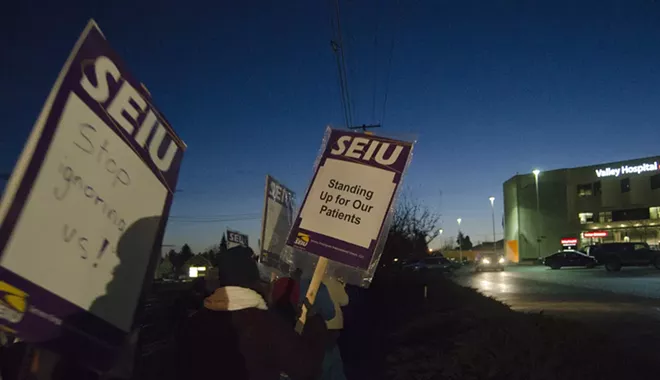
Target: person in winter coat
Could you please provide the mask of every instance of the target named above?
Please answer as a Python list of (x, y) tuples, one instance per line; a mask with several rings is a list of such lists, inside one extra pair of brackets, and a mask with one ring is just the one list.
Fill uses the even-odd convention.
[(334, 305), (335, 315), (332, 319), (327, 321), (326, 325), (329, 331), (329, 338), (323, 362), (322, 376), (321, 380), (346, 380), (344, 372), (342, 360), (337, 342), (344, 325), (343, 313), (341, 308), (348, 305), (349, 298), (346, 292), (344, 284), (336, 276), (327, 276), (323, 279), (323, 283), (328, 290), (331, 299)]
[(251, 249), (243, 247), (234, 247), (218, 258), (218, 288), (204, 300), (204, 307), (189, 318), (180, 338), (178, 357), (179, 362), (178, 377), (184, 379), (277, 380), (283, 372), (292, 380), (316, 379), (320, 374), (327, 332), (324, 320), (312, 312), (301, 335), (296, 334), (292, 327), (279, 317), (269, 311), (263, 298), (258, 292), (260, 279), (257, 265), (251, 257)]
[[(325, 284), (321, 282), (313, 305), (316, 309), (318, 313), (325, 321), (329, 321), (335, 318), (335, 306), (332, 300)], [(302, 278), (300, 281), (300, 297), (301, 301), (305, 299), (309, 287), (311, 283), (311, 278)]]
[(291, 277), (282, 277), (278, 279), (273, 283), (271, 293), (271, 309), (275, 312), (294, 327), (295, 327), (297, 317), (299, 312), (300, 294), (300, 277), (296, 275), (295, 270)]

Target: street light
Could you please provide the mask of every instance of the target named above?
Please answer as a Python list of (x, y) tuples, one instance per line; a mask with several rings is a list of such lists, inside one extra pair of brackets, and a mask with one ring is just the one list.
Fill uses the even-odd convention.
[(536, 199), (537, 211), (537, 240), (538, 258), (541, 259), (541, 234), (542, 230), (540, 225), (541, 223), (540, 207), (539, 192), (539, 185), (538, 178), (540, 173), (540, 169), (534, 169), (532, 172), (535, 178)]
[(463, 263), (462, 244), (462, 237), (460, 229), (462, 218), (458, 218), (457, 221), (458, 225), (458, 229), (459, 247), (459, 253), (460, 261), (461, 265)]
[(497, 250), (496, 247), (496, 238), (495, 221), (494, 202), (495, 198), (494, 196), (490, 196), (489, 199), (491, 204), (492, 214), (492, 218), (493, 238), (493, 244), (494, 252), (495, 254)]

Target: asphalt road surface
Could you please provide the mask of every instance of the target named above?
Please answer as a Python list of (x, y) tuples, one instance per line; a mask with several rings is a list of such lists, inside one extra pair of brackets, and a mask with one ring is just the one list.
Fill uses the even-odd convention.
[(513, 310), (525, 312), (541, 312), (550, 315), (582, 321), (619, 339), (621, 343), (633, 349), (660, 354), (660, 271), (652, 268), (623, 268), (621, 272), (611, 273), (600, 267), (591, 269), (577, 268), (554, 270), (544, 267), (513, 267), (508, 267), (502, 272), (488, 272), (474, 273), (467, 268), (458, 272), (454, 280), (461, 285), (474, 288), (486, 295), (491, 296), (509, 305)]

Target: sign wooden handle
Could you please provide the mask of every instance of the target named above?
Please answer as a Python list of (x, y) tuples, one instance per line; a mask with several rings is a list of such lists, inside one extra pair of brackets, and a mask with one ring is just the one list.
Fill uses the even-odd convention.
[[(327, 267), (328, 259), (324, 257), (319, 257), (315, 270), (308, 289), (305, 297), (308, 301), (310, 305), (313, 305), (319, 288)], [(296, 332), (301, 333), (305, 324), (308, 310), (304, 303), (303, 304), (301, 314), (296, 324)]]

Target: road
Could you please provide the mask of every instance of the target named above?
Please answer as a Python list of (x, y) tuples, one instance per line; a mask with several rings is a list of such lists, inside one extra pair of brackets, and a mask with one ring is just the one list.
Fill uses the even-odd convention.
[(624, 268), (620, 273), (607, 273), (603, 268), (585, 269), (581, 268), (553, 270), (543, 267), (520, 267), (507, 267), (504, 272), (493, 272), (473, 273), (469, 271), (459, 271), (454, 280), (461, 285), (474, 288), (486, 295), (491, 296), (507, 304), (514, 310), (525, 312), (543, 312), (550, 315), (582, 321), (593, 327), (607, 332), (632, 349), (636, 349), (660, 353), (660, 271), (649, 268)]

